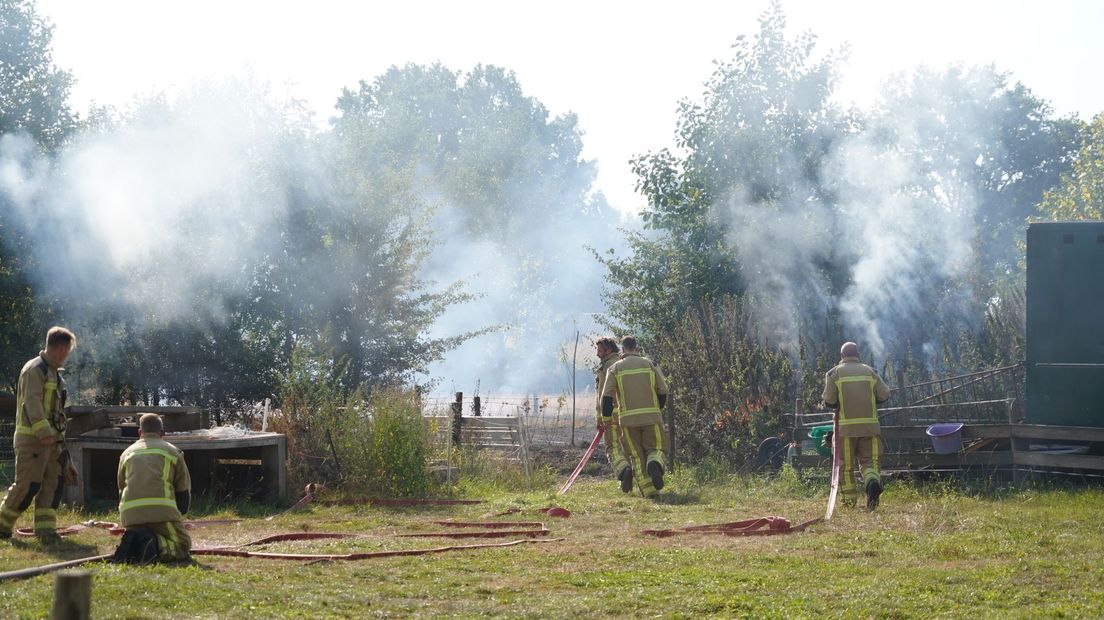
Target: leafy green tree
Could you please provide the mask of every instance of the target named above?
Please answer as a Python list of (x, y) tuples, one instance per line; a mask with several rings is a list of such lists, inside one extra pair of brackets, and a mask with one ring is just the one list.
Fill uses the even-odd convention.
[[(607, 302), (613, 312), (628, 328), (646, 333), (660, 333), (672, 329), (689, 309), (731, 294), (743, 294), (764, 256), (740, 255), (732, 249), (778, 243), (778, 255), (802, 245), (804, 238), (761, 238), (745, 243), (733, 236), (754, 229), (767, 230), (756, 222), (781, 218), (790, 210), (807, 211), (810, 217), (833, 202), (832, 188), (821, 180), (833, 145), (852, 130), (854, 121), (830, 102), (838, 58), (834, 53), (814, 60), (815, 37), (809, 33), (787, 40), (783, 12), (776, 2), (761, 16), (759, 32), (752, 39), (738, 38), (733, 59), (720, 63), (707, 83), (703, 101), (681, 103), (675, 144), (684, 157), (666, 149), (633, 160), (639, 190), (649, 201), (642, 214), (645, 232), (629, 236), (631, 257), (605, 256), (610, 286)], [(831, 232), (792, 226), (789, 235), (826, 237)], [(831, 253), (813, 259), (830, 267)]]
[[(394, 67), (375, 79), (341, 95), (332, 138), (346, 150), (341, 168), (360, 171), (362, 183), (408, 191), (411, 199), (401, 203), (407, 213), (419, 198), (432, 213), (427, 217), (436, 243), (424, 271), (426, 277), (451, 281), (468, 276), (479, 298), (462, 310), (463, 318), (443, 317), (444, 322), (455, 322), (474, 332), (489, 326), (509, 326), (509, 335), (499, 334), (466, 344), (460, 354), (474, 362), (456, 371), (500, 377), (546, 376), (555, 359), (555, 344), (547, 331), (563, 323), (563, 314), (596, 308), (569, 307), (565, 300), (577, 300), (601, 287), (601, 276), (583, 246), (607, 246), (615, 220), (601, 195), (593, 193), (594, 165), (581, 157), (582, 137), (574, 114), (552, 117), (540, 101), (525, 95), (515, 75), (499, 67), (480, 65), (467, 72), (452, 71), (440, 65)], [(527, 350), (545, 353), (503, 356), (500, 350), (508, 341), (527, 342)]]
[(1063, 175), (1059, 184), (1044, 195), (1038, 206), (1038, 213), (1046, 219), (1063, 221), (1098, 220), (1104, 219), (1104, 114), (1097, 114), (1086, 128), (1082, 136), (1079, 150), (1068, 173)]
[(37, 14), (33, 0), (0, 0), (0, 134), (26, 131), (42, 149), (52, 151), (61, 145), (77, 126), (77, 120), (68, 107), (68, 96), (73, 80), (69, 73), (55, 67), (52, 58), (52, 26)]
[[(52, 60), (52, 27), (37, 13), (34, 3), (28, 0), (0, 0), (0, 156), (8, 165), (20, 167), (34, 154), (28, 151), (50, 152), (56, 150), (76, 128), (76, 117), (71, 113), (67, 101), (72, 80), (70, 74), (55, 67)], [(54, 303), (43, 296), (30, 275), (36, 266), (31, 239), (12, 218), (13, 204), (4, 187), (0, 185), (0, 377), (0, 384), (12, 390), (22, 363), (42, 347), (45, 330), (52, 321)], [(33, 146), (19, 136), (29, 136)]]

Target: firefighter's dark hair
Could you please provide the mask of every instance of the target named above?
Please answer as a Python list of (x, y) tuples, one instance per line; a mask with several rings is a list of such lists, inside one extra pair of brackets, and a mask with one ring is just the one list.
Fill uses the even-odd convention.
[(605, 347), (613, 352), (618, 352), (619, 350), (618, 345), (614, 339), (609, 337), (604, 337), (597, 340), (595, 344), (597, 345), (601, 345)]
[(637, 341), (635, 337), (630, 335), (626, 335), (621, 338), (621, 346), (626, 349), (631, 349), (635, 350), (638, 345)]

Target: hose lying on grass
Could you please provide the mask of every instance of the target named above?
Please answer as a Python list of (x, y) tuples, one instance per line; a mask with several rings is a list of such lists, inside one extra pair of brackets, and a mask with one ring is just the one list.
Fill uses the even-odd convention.
[(794, 533), (802, 531), (824, 519), (819, 517), (794, 526), (790, 524), (789, 520), (782, 517), (769, 516), (734, 522), (655, 530), (642, 530), (642, 533), (659, 537), (669, 537), (677, 534), (692, 533), (715, 533), (730, 536), (765, 536)]
[[(192, 556), (218, 556), (311, 561), (361, 560), (378, 558), (423, 555), (454, 551), (510, 547), (526, 543), (563, 541), (563, 538), (535, 540), (539, 536), (547, 536), (550, 532), (543, 522), (497, 522), (433, 521), (438, 525), (457, 528), (480, 528), (484, 531), (463, 532), (451, 531), (399, 534), (394, 537), (426, 537), (475, 538), (525, 536), (529, 538), (500, 543), (488, 543), (405, 550), (368, 552), (341, 554), (313, 554), (279, 553), (246, 551), (241, 548), (284, 541), (364, 538), (366, 534), (336, 532), (301, 532), (277, 534), (242, 544), (216, 547), (191, 549)], [(1, 573), (0, 582), (8, 580), (26, 578), (111, 558), (113, 554), (105, 554)], [(112, 534), (121, 534), (124, 529), (111, 522), (88, 522), (79, 526), (71, 526), (57, 531), (66, 535), (94, 527)], [(507, 531), (506, 527), (521, 528)], [(194, 523), (211, 524), (215, 521)]]

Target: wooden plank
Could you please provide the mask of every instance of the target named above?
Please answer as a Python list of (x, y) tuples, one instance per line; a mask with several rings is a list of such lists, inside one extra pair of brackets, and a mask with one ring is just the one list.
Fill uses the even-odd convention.
[(1051, 467), (1077, 469), (1104, 470), (1104, 457), (1096, 455), (1050, 454), (1039, 451), (1020, 451), (1015, 454), (1015, 464), (1022, 465), (1047, 468)]
[[(1008, 438), (1012, 436), (1009, 424), (965, 424), (961, 432), (962, 439)], [(899, 426), (882, 426), (880, 430), (883, 440), (930, 440), (925, 431), (929, 425), (901, 425)]]
[[(882, 455), (880, 462), (882, 469), (919, 469), (933, 467), (948, 467), (952, 468), (976, 466), (1012, 466), (1012, 453), (1007, 451), (999, 452), (980, 452), (943, 455), (932, 453), (890, 453)], [(831, 458), (818, 455), (799, 455), (794, 458), (794, 465), (799, 468), (813, 467), (820, 468), (831, 468)]]
[(1104, 428), (1068, 426), (1016, 424), (1012, 426), (1013, 437), (1019, 439), (1035, 439), (1069, 441), (1090, 442), (1104, 442)]
[(67, 408), (70, 415), (77, 415), (99, 411), (103, 411), (109, 414), (118, 415), (130, 415), (138, 413), (181, 414), (197, 414), (202, 412), (202, 408), (191, 406), (72, 406)]

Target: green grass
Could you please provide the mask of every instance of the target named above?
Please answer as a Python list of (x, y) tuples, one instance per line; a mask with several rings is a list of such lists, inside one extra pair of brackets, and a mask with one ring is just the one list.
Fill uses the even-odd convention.
[[(826, 497), (824, 486), (783, 475), (780, 479), (734, 478), (704, 469), (678, 471), (658, 502), (622, 495), (611, 478), (582, 478), (565, 497), (554, 496), (559, 479), (537, 491), (523, 492), (505, 486), (468, 480), (463, 492), (485, 499), (484, 504), (435, 508), (315, 507), (265, 522), (256, 506), (243, 506), (246, 523), (193, 530), (197, 546), (238, 543), (287, 531), (347, 531), (368, 534), (363, 539), (272, 544), (265, 550), (325, 553), (417, 548), (496, 540), (398, 539), (392, 534), (441, 529), (428, 521), (445, 518), (481, 520), (485, 514), (521, 508), (503, 520), (543, 520), (562, 541), (415, 557), (320, 563), (199, 557), (200, 566), (142, 568), (94, 564), (93, 615), (97, 618), (266, 618), (499, 616), (552, 617), (728, 617), (1019, 618), (1104, 616), (1104, 492), (1094, 489), (1030, 489), (980, 493), (936, 485), (890, 484), (878, 512), (839, 508), (834, 519), (800, 534), (749, 538), (691, 535), (661, 539), (642, 535), (639, 530), (721, 522), (778, 514), (796, 523), (823, 514)], [(34, 540), (0, 546), (0, 570), (10, 570), (110, 551), (115, 540), (102, 531), (85, 531), (67, 540), (63, 548), (47, 554)], [(0, 617), (48, 617), (54, 576), (0, 584)], [(552, 519), (535, 511), (554, 504), (572, 510), (570, 519)], [(202, 518), (234, 518), (240, 511), (204, 506)], [(113, 516), (63, 512), (60, 523)]]

